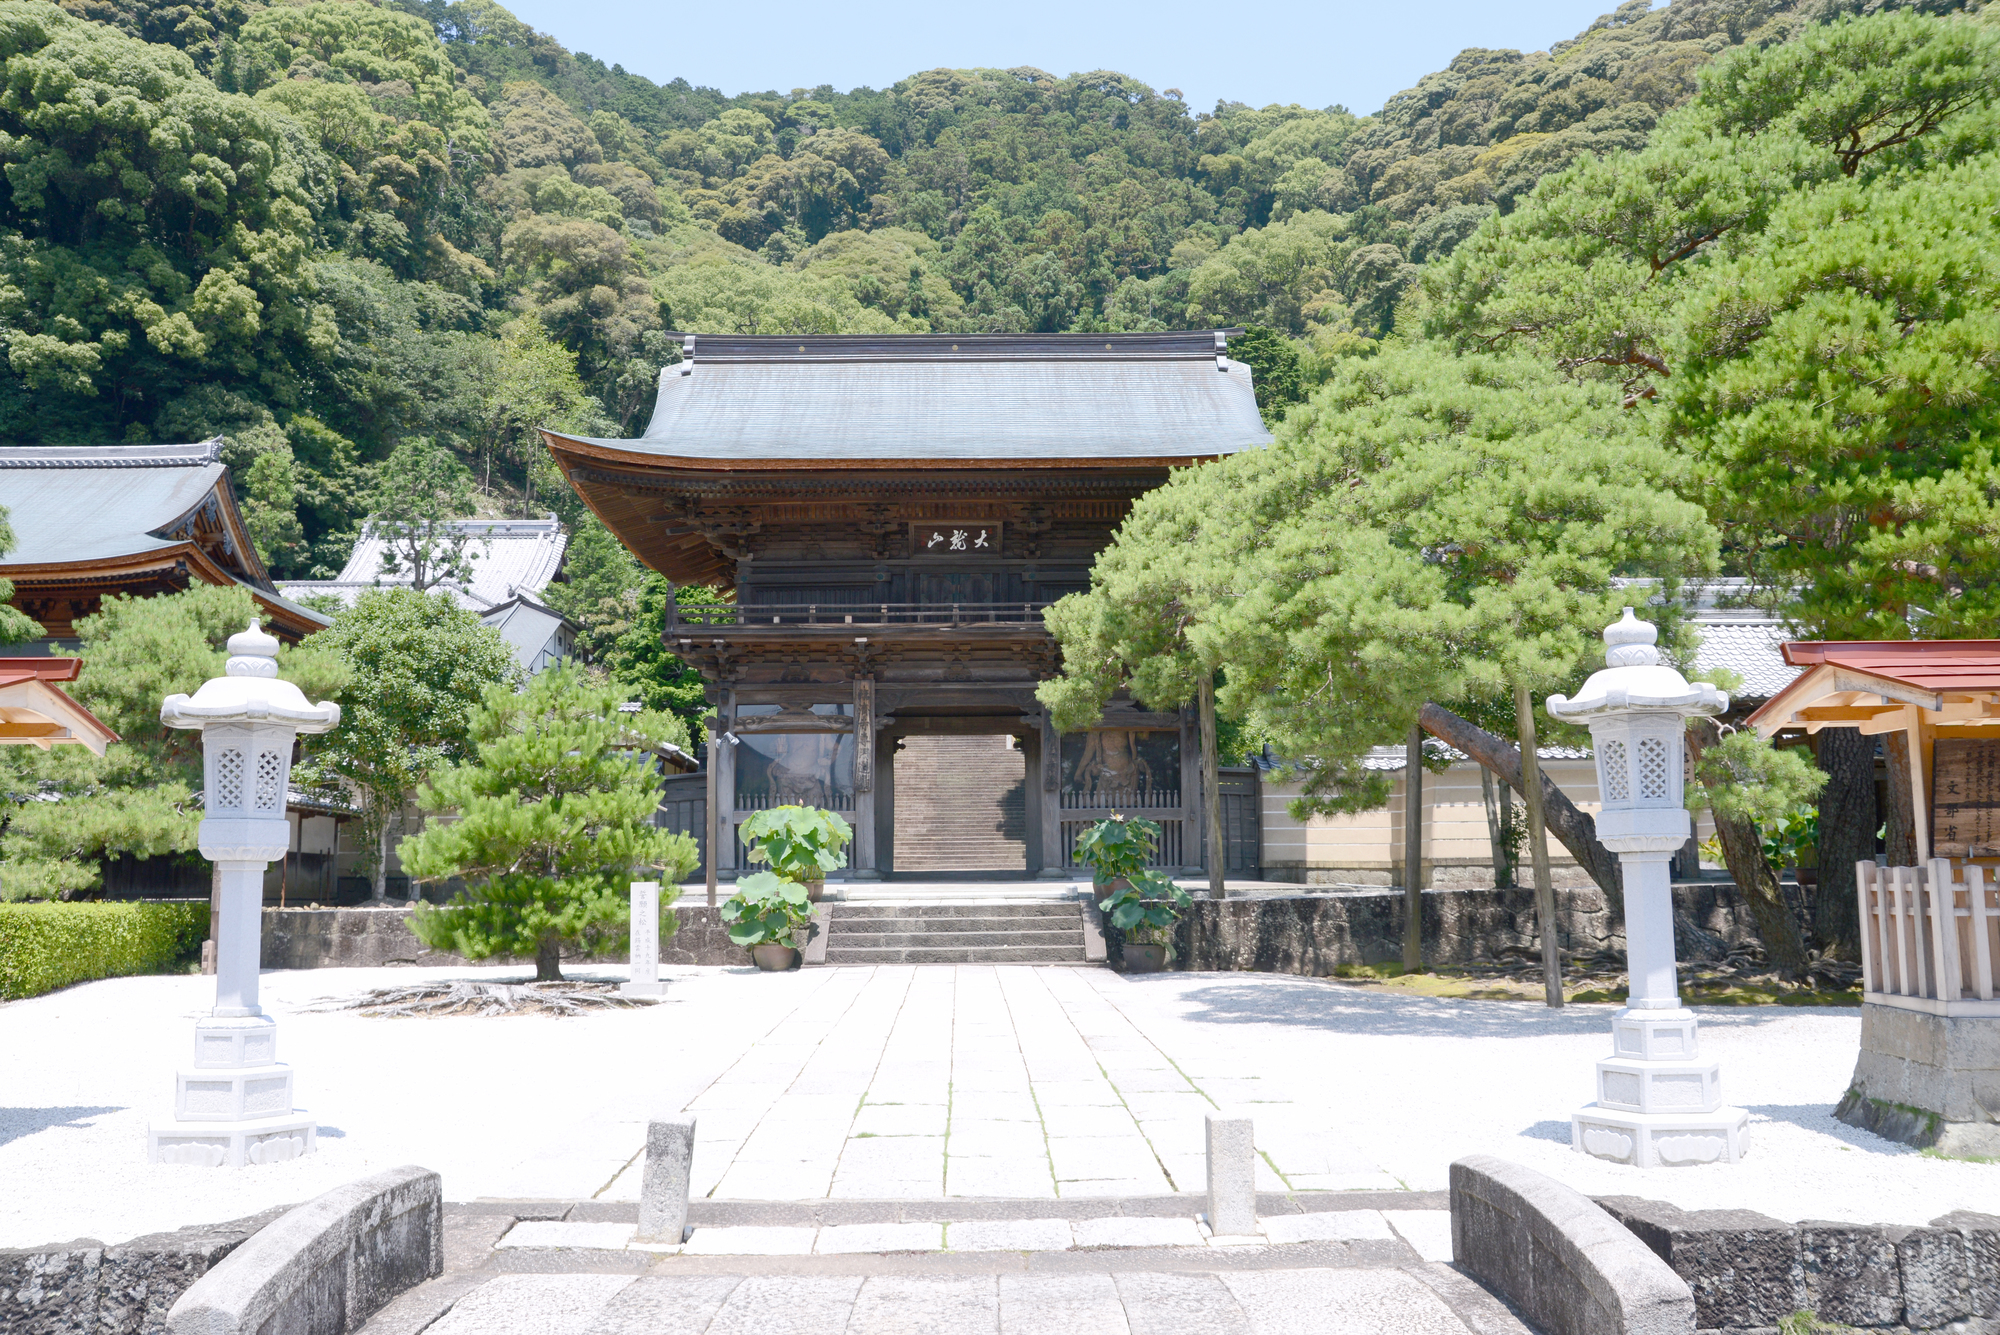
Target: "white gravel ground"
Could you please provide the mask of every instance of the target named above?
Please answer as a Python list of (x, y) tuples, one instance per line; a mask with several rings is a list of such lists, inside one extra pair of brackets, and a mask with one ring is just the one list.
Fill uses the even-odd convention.
[(1238, 974), (1174, 974), (1129, 979), (1097, 969), (936, 966), (822, 969), (777, 976), (722, 969), (671, 969), (672, 999), (656, 1008), (575, 1018), (376, 1019), (303, 1011), (318, 999), (426, 977), (523, 977), (521, 969), (266, 972), (264, 1004), (280, 1021), (280, 1057), (296, 1065), (299, 1102), (322, 1121), (320, 1153), (302, 1161), (234, 1171), (143, 1164), (145, 1122), (169, 1116), (173, 1078), (213, 986), (196, 976), (106, 980), (0, 1008), (0, 1247), (90, 1237), (107, 1242), (294, 1202), (374, 1170), (414, 1161), (443, 1173), (447, 1198), (634, 1197), (646, 1117), (691, 1107), (700, 1119), (696, 1188), (719, 1197), (1125, 1195), (1200, 1189), (1200, 1110), (1241, 1103), (1256, 1118), (1267, 1186), (1442, 1189), (1453, 1157), (1485, 1151), (1526, 1163), (1593, 1194), (1642, 1194), (1692, 1207), (1747, 1206), (1778, 1216), (1919, 1224), (1955, 1208), (2000, 1209), (2000, 1166), (1939, 1161), (1833, 1122), (1830, 1113), (1853, 1068), (1859, 1024), (1856, 1012), (1769, 1008), (1704, 1010), (1704, 1051), (1722, 1060), (1725, 1096), (1752, 1111), (1750, 1156), (1741, 1165), (1640, 1172), (1571, 1153), (1566, 1115), (1591, 1097), (1592, 1061), (1608, 1053), (1608, 1008), (1406, 999), (1321, 980)]

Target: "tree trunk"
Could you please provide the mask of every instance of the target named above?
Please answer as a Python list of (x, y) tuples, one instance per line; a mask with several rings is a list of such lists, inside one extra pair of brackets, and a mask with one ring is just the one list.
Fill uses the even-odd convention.
[(1841, 959), (1859, 959), (1856, 862), (1873, 858), (1874, 837), (1878, 824), (1875, 808), (1874, 761), (1875, 737), (1862, 735), (1857, 728), (1824, 728), (1818, 735), (1818, 762), (1829, 777), (1819, 799), (1818, 852), (1818, 885), (1814, 903), (1814, 945), (1833, 950)]
[(1911, 765), (1907, 732), (1884, 734), (1881, 739), (1887, 760), (1887, 811), (1883, 813), (1885, 822), (1885, 850), (1889, 866), (1916, 866), (1917, 852), (1911, 776)]
[(389, 850), (391, 813), (385, 808), (381, 813), (379, 830), (377, 836), (377, 862), (373, 876), (372, 899), (377, 902), (386, 902), (386, 883), (387, 859)]
[[(1541, 774), (1542, 809), (1547, 828), (1587, 872), (1606, 895), (1614, 911), (1622, 918), (1622, 872), (1616, 856), (1597, 842), (1593, 818), (1579, 810), (1554, 783)], [(1424, 706), (1418, 718), (1426, 731), (1469, 755), (1518, 793), (1526, 795), (1519, 752), (1514, 745), (1432, 702)]]
[(1226, 897), (1225, 879), (1227, 850), (1224, 839), (1219, 784), (1219, 756), (1212, 673), (1204, 673), (1199, 686), (1199, 727), (1201, 735), (1202, 778), (1206, 799), (1206, 822), (1209, 847), (1207, 862), (1209, 888), (1212, 899), (1221, 900)]
[(1547, 848), (1547, 829), (1544, 817), (1543, 781), (1539, 769), (1536, 730), (1532, 701), (1526, 685), (1516, 684), (1515, 697), (1528, 836), (1535, 885), (1537, 913), (1541, 938), (1546, 1004), (1553, 1009), (1563, 1007), (1560, 950), (1552, 877)]
[[(1761, 840), (1753, 821), (1712, 813), (1727, 867), (1751, 915), (1752, 921), (1769, 961), (1789, 980), (1801, 977), (1807, 959), (1797, 920), (1784, 898), (1775, 874), (1764, 859)], [(1687, 745), (1696, 764), (1705, 750), (1720, 741), (1721, 733), (1713, 720), (1699, 717), (1690, 721), (1687, 731)]]
[(1412, 724), (1406, 742), (1404, 845), (1405, 926), (1403, 945), (1403, 969), (1409, 973), (1422, 972), (1422, 873), (1421, 869), (1423, 773), (1421, 755), (1423, 732), (1421, 725)]
[(559, 982), (563, 980), (561, 969), (560, 938), (552, 935), (544, 937), (538, 942), (536, 956), (536, 982)]
[(1480, 771), (1483, 801), (1488, 824), (1492, 861), (1496, 888), (1512, 888), (1514, 884), (1511, 838), (1512, 789), (1496, 783), (1492, 771), (1481, 764)]

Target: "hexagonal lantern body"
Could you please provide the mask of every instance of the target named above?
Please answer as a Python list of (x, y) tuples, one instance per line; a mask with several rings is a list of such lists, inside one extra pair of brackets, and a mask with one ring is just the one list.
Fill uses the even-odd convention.
[(198, 834), (200, 851), (213, 862), (273, 861), (284, 856), (289, 846), (289, 823), (285, 812), (295, 728), (282, 723), (212, 723), (203, 728), (204, 762), (204, 815)]
[(214, 903), (217, 994), (210, 1016), (197, 1024), (194, 1066), (177, 1075), (175, 1119), (149, 1127), (149, 1160), (209, 1165), (275, 1162), (313, 1151), (316, 1123), (293, 1109), (291, 1070), (275, 1060), (275, 1023), (258, 1006), (263, 874), (269, 861), (285, 856), (290, 843), (286, 805), (293, 743), (298, 732), (325, 732), (340, 722), (336, 703), (309, 704), (298, 687), (277, 677), (278, 642), (255, 624), (229, 640), (225, 675), (206, 682), (192, 697), (176, 694), (163, 702), (160, 719), (169, 727), (201, 730), (204, 750), (204, 816), (198, 831), (199, 848), (217, 867), (218, 892)]
[(1741, 1154), (1747, 1113), (1722, 1106), (1717, 1064), (1698, 1059), (1695, 1016), (1679, 1003), (1675, 965), (1672, 890), (1668, 861), (1689, 835), (1690, 821), (1684, 806), (1685, 729), (1687, 717), (1722, 713), (1728, 698), (1706, 682), (1691, 684), (1658, 657), (1656, 629), (1625, 608), (1621, 620), (1605, 630), (1607, 668), (1591, 675), (1575, 699), (1552, 695), (1545, 704), (1551, 716), (1590, 727), (1602, 801), (1595, 825), (1600, 842), (1620, 856), (1630, 989), (1627, 1007), (1614, 1016), (1614, 1055), (1598, 1064), (1599, 1100), (1572, 1116), (1574, 1149), (1635, 1166), (1733, 1161)]

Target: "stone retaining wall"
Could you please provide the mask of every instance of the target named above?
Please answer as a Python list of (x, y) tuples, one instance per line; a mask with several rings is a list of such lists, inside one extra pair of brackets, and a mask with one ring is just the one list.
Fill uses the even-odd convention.
[[(1401, 889), (1359, 889), (1333, 893), (1197, 901), (1177, 926), (1174, 969), (1194, 971), (1255, 971), (1330, 977), (1339, 965), (1392, 963), (1402, 959), (1404, 897)], [(1533, 889), (1426, 890), (1423, 895), (1424, 957), (1428, 964), (1487, 962), (1539, 954)], [(1732, 882), (1691, 882), (1674, 886), (1678, 954), (1683, 960), (1720, 956), (1730, 946), (1756, 941), (1749, 913)], [(1624, 950), (1623, 923), (1596, 886), (1556, 890), (1558, 933), (1563, 950), (1579, 954)]]
[(1925, 1228), (1810, 1221), (1791, 1224), (1748, 1210), (1686, 1211), (1670, 1204), (1631, 1197), (1610, 1197), (1597, 1201), (1688, 1284), (1694, 1296), (1697, 1331), (1767, 1331), (1795, 1311), (1813, 1311), (1821, 1321), (1854, 1328), (1981, 1335), (2000, 1331), (2000, 1217), (1961, 1211), (1934, 1220)]
[[(367, 908), (267, 909), (263, 910), (262, 963), (265, 968), (377, 967), (401, 965), (447, 967), (469, 963), (455, 953), (431, 950), (416, 938), (407, 924), (411, 910), (404, 907)], [(679, 928), (660, 943), (663, 963), (689, 965), (747, 965), (749, 952), (729, 941), (716, 911), (701, 903), (674, 905)], [(625, 953), (604, 955), (566, 954), (565, 963), (627, 963)], [(499, 956), (480, 962), (491, 964), (533, 964), (533, 960)]]
[(191, 1285), (289, 1207), (280, 1207), (243, 1220), (146, 1236), (110, 1248), (92, 1238), (25, 1249), (0, 1249), (0, 1331), (22, 1335), (165, 1335), (169, 1309)]

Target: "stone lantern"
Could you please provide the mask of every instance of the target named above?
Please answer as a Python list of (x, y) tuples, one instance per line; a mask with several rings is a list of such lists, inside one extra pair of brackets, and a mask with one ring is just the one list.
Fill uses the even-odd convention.
[(1678, 998), (1669, 860), (1690, 835), (1690, 820), (1683, 803), (1686, 718), (1721, 714), (1728, 698), (1709, 683), (1691, 684), (1658, 657), (1656, 628), (1626, 610), (1604, 633), (1607, 666), (1590, 677), (1575, 700), (1553, 695), (1545, 704), (1552, 718), (1587, 725), (1593, 737), (1602, 806), (1595, 822), (1599, 840), (1621, 858), (1629, 980), (1629, 1003), (1613, 1017), (1613, 1055), (1597, 1064), (1597, 1101), (1572, 1115), (1572, 1147), (1593, 1156), (1643, 1167), (1738, 1161), (1748, 1114), (1721, 1103), (1717, 1063), (1698, 1058), (1696, 1017)]
[(225, 675), (205, 682), (192, 697), (176, 694), (163, 701), (160, 719), (168, 727), (201, 730), (204, 755), (204, 816), (197, 833), (200, 851), (218, 867), (216, 1003), (208, 1017), (197, 1022), (193, 1066), (177, 1073), (174, 1121), (149, 1127), (148, 1158), (154, 1162), (239, 1166), (288, 1160), (315, 1150), (316, 1122), (294, 1109), (292, 1070), (276, 1060), (275, 1023), (258, 1006), (263, 880), (268, 862), (286, 855), (291, 840), (285, 804), (295, 735), (328, 731), (340, 722), (337, 703), (310, 704), (296, 685), (277, 677), (279, 642), (252, 621), (245, 631), (229, 638)]

